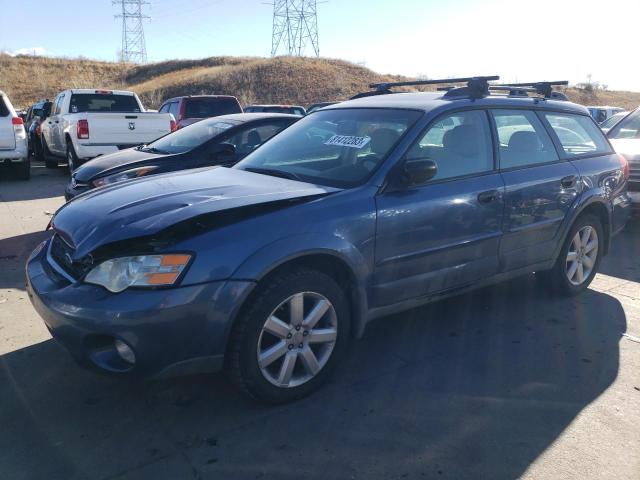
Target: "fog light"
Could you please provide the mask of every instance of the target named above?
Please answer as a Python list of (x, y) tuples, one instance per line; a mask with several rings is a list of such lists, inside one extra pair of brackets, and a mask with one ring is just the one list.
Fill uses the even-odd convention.
[(119, 356), (125, 361), (130, 364), (135, 364), (135, 355), (133, 351), (126, 343), (118, 339), (114, 339), (114, 345)]

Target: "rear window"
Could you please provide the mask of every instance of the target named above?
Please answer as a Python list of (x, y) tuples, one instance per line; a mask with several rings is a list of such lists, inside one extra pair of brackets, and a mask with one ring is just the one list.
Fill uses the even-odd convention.
[(571, 156), (590, 154), (609, 153), (610, 149), (609, 145), (604, 137), (602, 132), (593, 122), (589, 117), (579, 115), (555, 113), (546, 113), (544, 114), (557, 136), (566, 155)]
[(140, 107), (136, 99), (133, 95), (103, 94), (72, 94), (69, 109), (70, 113), (91, 112), (135, 113), (140, 112)]
[(6, 104), (6, 102), (4, 96), (0, 96), (0, 117), (5, 117), (10, 115), (10, 112)]
[(609, 133), (609, 138), (617, 139), (634, 138), (640, 138), (640, 109), (638, 109), (623, 120), (614, 127), (612, 129)]
[(185, 111), (184, 118), (205, 118), (236, 113), (242, 113), (239, 103), (235, 99), (219, 98), (210, 98), (208, 99), (189, 99), (185, 101)]

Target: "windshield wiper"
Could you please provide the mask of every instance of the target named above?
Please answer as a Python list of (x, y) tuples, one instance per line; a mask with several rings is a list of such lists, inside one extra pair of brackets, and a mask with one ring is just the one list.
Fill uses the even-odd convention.
[(302, 181), (300, 177), (293, 173), (276, 169), (262, 168), (248, 167), (243, 170), (255, 173), (261, 174), (283, 178), (293, 180)]

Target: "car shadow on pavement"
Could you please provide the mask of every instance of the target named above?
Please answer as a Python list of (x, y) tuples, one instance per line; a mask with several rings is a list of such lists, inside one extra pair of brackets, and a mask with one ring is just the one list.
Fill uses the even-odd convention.
[(629, 220), (624, 230), (617, 235), (612, 243), (611, 248), (619, 250), (624, 253), (617, 255), (612, 255), (612, 251), (603, 261), (599, 269), (599, 273), (625, 280), (640, 282), (640, 262), (633, 261), (640, 258), (640, 215), (636, 215)]
[(0, 289), (7, 289), (11, 288), (24, 290), (26, 281), (24, 270), (27, 259), (36, 246), (43, 241), (51, 236), (51, 231), (40, 231), (7, 238), (0, 239)]
[(254, 403), (229, 386), (222, 375), (199, 376), (160, 382), (139, 382), (105, 377), (80, 370), (52, 339), (0, 356), (0, 464), (7, 478), (88, 479), (278, 478), (364, 478), (517, 479), (547, 449), (583, 410), (610, 386), (618, 374), (620, 334), (626, 330), (626, 316), (618, 300), (593, 290), (569, 299), (549, 297), (532, 275), (527, 277), (376, 321), (369, 326), (363, 340), (356, 342), (330, 382), (312, 396), (291, 405), (267, 406)]
[[(6, 166), (0, 165), (0, 201), (12, 202), (13, 201), (24, 201), (44, 199), (55, 197), (63, 197), (65, 188), (69, 180), (69, 175), (68, 170), (64, 164), (55, 169), (49, 169), (45, 167), (43, 163), (32, 161), (31, 168), (31, 178), (27, 181), (20, 180), (16, 179), (14, 172)], [(63, 199), (61, 203), (65, 203)]]

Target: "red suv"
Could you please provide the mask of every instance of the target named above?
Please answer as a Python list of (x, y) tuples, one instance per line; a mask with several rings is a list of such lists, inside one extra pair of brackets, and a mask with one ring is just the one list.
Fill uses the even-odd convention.
[(198, 96), (185, 96), (172, 98), (165, 101), (160, 108), (158, 112), (165, 113), (172, 113), (177, 123), (177, 128), (181, 128), (206, 118), (238, 113), (243, 113), (242, 107), (236, 97), (223, 95), (200, 95)]

